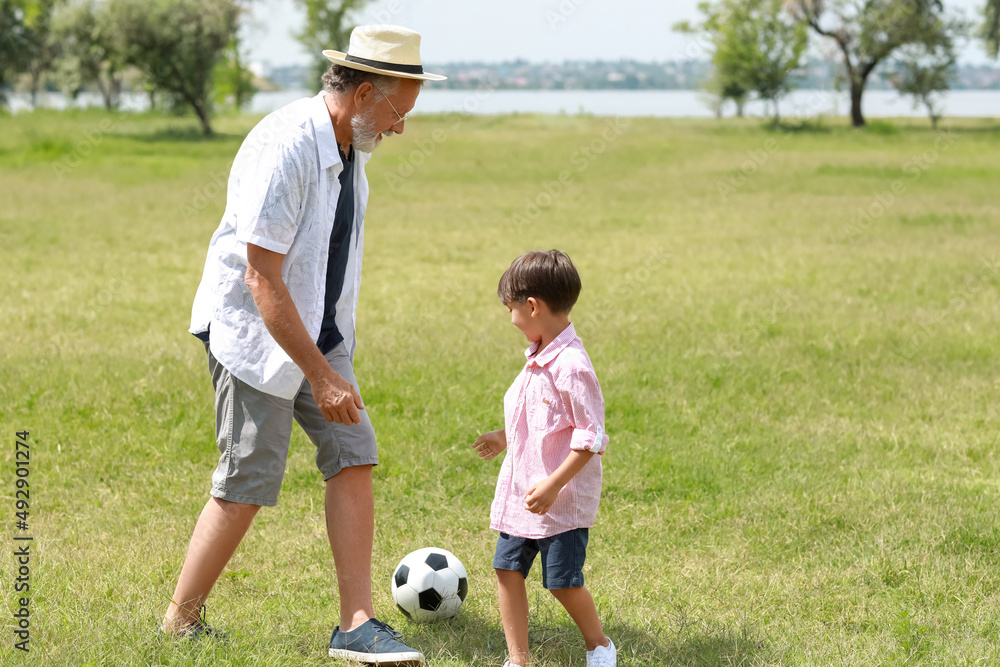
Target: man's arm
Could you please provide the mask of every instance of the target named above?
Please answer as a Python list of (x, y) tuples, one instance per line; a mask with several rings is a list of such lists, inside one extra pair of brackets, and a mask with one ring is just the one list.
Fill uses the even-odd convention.
[(286, 256), (249, 243), (247, 249), (248, 266), (245, 280), (266, 327), (274, 339), (303, 371), (310, 384), (315, 400), (324, 417), (329, 421), (346, 424), (360, 424), (360, 410), (364, 408), (361, 398), (353, 385), (332, 369), (315, 343), (308, 334), (281, 276), (281, 267)]

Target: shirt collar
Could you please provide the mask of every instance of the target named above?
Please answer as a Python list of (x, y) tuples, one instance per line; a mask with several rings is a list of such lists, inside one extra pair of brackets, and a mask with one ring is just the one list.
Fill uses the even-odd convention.
[(570, 323), (567, 327), (548, 344), (541, 352), (534, 356), (538, 346), (539, 342), (534, 343), (525, 351), (525, 355), (528, 360), (529, 365), (545, 366), (557, 357), (559, 353), (573, 342), (576, 338), (574, 326)]
[(311, 116), (316, 135), (319, 154), (320, 168), (322, 170), (341, 163), (337, 140), (329, 113), (324, 98), (325, 93), (321, 92), (312, 98), (314, 104), (312, 109)]

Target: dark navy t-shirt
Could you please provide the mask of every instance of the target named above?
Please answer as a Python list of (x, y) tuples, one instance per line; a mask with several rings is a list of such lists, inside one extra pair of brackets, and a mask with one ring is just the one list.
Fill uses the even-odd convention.
[(352, 235), (355, 209), (353, 146), (349, 156), (345, 156), (338, 145), (343, 168), (339, 178), (341, 188), (336, 208), (333, 230), (331, 234), (326, 284), (324, 314), (317, 345), (325, 355), (345, 339), (335, 324), (337, 302), (343, 289)]

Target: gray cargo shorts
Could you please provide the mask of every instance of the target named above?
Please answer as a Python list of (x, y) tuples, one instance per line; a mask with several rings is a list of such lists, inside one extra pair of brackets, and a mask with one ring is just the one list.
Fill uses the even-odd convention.
[[(375, 434), (366, 411), (360, 410), (361, 423), (350, 425), (328, 422), (321, 413), (313, 397), (309, 383), (305, 379), (295, 399), (283, 399), (257, 390), (231, 375), (215, 358), (206, 343), (209, 369), (215, 390), (216, 426), (217, 444), (221, 455), (212, 479), (211, 496), (228, 501), (265, 506), (276, 506), (287, 458), (293, 421), (297, 422), (316, 447), (315, 462), (325, 481), (347, 467), (378, 464)], [(342, 342), (325, 356), (332, 368), (358, 389), (352, 362)]]

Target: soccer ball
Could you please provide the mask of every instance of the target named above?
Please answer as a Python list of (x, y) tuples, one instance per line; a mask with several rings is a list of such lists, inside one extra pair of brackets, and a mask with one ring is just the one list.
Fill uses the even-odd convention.
[(458, 612), (467, 596), (468, 584), (466, 571), (460, 560), (447, 550), (430, 547), (414, 551), (405, 556), (396, 567), (392, 579), (392, 596), (401, 612), (409, 619), (419, 622), (426, 622), (450, 618)]

